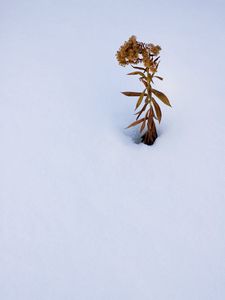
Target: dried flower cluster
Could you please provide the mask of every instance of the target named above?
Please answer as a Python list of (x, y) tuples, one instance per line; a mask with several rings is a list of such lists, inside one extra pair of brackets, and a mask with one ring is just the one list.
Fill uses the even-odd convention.
[(140, 42), (137, 41), (135, 36), (131, 36), (128, 41), (125, 42), (120, 48), (117, 52), (116, 56), (118, 61), (120, 65), (124, 66), (130, 64), (134, 64), (143, 63), (145, 67), (148, 67), (153, 72), (156, 70), (157, 66), (157, 62), (154, 62), (153, 57), (158, 56), (161, 49), (162, 48), (158, 45), (151, 44), (151, 43), (147, 44)]
[[(145, 133), (142, 137), (143, 142), (148, 145), (152, 145), (157, 137), (157, 133), (155, 124), (154, 119), (156, 119), (160, 124), (162, 113), (159, 105), (154, 97), (156, 97), (160, 100), (166, 105), (171, 106), (168, 98), (161, 92), (152, 88), (153, 79), (155, 78), (163, 80), (163, 78), (155, 75), (158, 69), (159, 63), (159, 53), (161, 49), (160, 45), (155, 45), (150, 43), (148, 44), (142, 42), (138, 42), (135, 36), (131, 36), (128, 41), (125, 42), (116, 53), (116, 57), (120, 65), (125, 66), (130, 64), (133, 68), (139, 70), (134, 72), (129, 73), (128, 75), (140, 75), (139, 80), (143, 83), (145, 88), (142, 92), (123, 92), (124, 95), (132, 97), (139, 97), (136, 104), (135, 111), (141, 105), (144, 99), (144, 103), (141, 109), (136, 114), (136, 121), (129, 125), (128, 128), (141, 124), (140, 133), (146, 129)], [(140, 67), (134, 66), (138, 64), (144, 65)], [(144, 117), (140, 119), (141, 115), (145, 112)]]

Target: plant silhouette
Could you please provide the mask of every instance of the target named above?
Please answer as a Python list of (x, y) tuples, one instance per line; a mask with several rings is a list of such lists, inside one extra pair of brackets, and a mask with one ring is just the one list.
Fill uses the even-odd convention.
[[(148, 145), (152, 145), (158, 137), (154, 119), (161, 123), (162, 113), (160, 107), (155, 98), (157, 98), (167, 105), (171, 106), (170, 102), (166, 95), (152, 87), (154, 77), (155, 78), (163, 81), (163, 78), (156, 75), (160, 61), (159, 60), (160, 56), (159, 55), (161, 48), (160, 46), (149, 43), (138, 42), (135, 36), (131, 36), (128, 41), (125, 42), (116, 53), (116, 58), (121, 66), (131, 65), (136, 71), (126, 74), (129, 75), (138, 75), (140, 80), (144, 86), (144, 90), (140, 92), (131, 92), (127, 91), (121, 93), (130, 97), (139, 97), (134, 110), (141, 109), (135, 113), (137, 119), (126, 128), (129, 128), (141, 124), (140, 130), (141, 134), (143, 131), (142, 142)], [(133, 66), (140, 64), (142, 66)]]

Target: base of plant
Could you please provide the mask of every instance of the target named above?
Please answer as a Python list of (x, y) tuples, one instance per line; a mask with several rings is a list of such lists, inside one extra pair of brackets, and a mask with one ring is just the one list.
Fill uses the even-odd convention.
[(153, 121), (151, 128), (141, 137), (141, 141), (145, 144), (148, 145), (153, 145), (158, 136), (155, 125), (155, 124)]

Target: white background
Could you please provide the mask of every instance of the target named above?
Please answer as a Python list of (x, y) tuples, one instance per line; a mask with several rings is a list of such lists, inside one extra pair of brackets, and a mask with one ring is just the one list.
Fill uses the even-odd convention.
[[(225, 87), (224, 82), (225, 58), (225, 1), (148, 1), (120, 0), (106, 1), (0, 0), (0, 300), (220, 300), (225, 300), (225, 161), (224, 157), (225, 139)], [(140, 91), (141, 86), (137, 79), (126, 76), (130, 69), (118, 66), (115, 56), (117, 48), (133, 34), (137, 35), (138, 40), (160, 44), (162, 48), (159, 75), (164, 77), (164, 82), (157, 82), (156, 87), (167, 94), (172, 104), (172, 109), (165, 107), (162, 103), (163, 119), (158, 129), (159, 137), (153, 147), (135, 143), (138, 129), (124, 130), (126, 126), (134, 120), (133, 111), (135, 100), (121, 95), (120, 91)]]

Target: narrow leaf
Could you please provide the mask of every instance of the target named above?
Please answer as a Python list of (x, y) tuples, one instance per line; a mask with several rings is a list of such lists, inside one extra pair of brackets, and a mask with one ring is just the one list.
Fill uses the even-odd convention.
[(133, 96), (131, 97), (138, 96), (139, 96), (143, 93), (139, 92), (130, 92), (126, 91), (121, 93), (124, 94), (126, 96)]
[(146, 71), (146, 68), (141, 67), (137, 67), (132, 65), (131, 66), (135, 69)]
[(143, 98), (145, 94), (146, 89), (145, 89), (140, 96), (138, 100), (136, 105), (135, 110), (139, 107), (142, 102)]
[(160, 64), (160, 61), (158, 61), (158, 63), (156, 65), (156, 69), (155, 74), (157, 72), (159, 64)]
[(152, 100), (156, 114), (157, 118), (160, 124), (161, 121), (162, 115), (162, 113), (160, 107), (157, 102), (156, 102), (154, 98), (152, 98)]
[(137, 115), (136, 120), (138, 120), (140, 116), (145, 110), (148, 104), (149, 103), (145, 103), (141, 110), (134, 115)]
[(154, 89), (152, 89), (153, 94), (155, 94), (155, 96), (156, 96), (165, 104), (171, 107), (171, 105), (169, 101), (169, 100), (166, 95), (161, 92)]
[(135, 71), (135, 72), (128, 73), (127, 75), (139, 75), (143, 77), (145, 77), (144, 73), (143, 73), (139, 71)]
[(163, 80), (163, 78), (159, 76), (154, 76), (154, 78), (159, 78), (157, 79)]
[(146, 118), (145, 118), (141, 126), (140, 131), (141, 132), (144, 130), (146, 122)]
[(129, 125), (127, 128), (130, 128), (139, 124), (145, 119), (143, 118), (138, 120), (137, 120)]
[(150, 112), (151, 108), (149, 109), (148, 110), (145, 115), (146, 120), (147, 119)]

